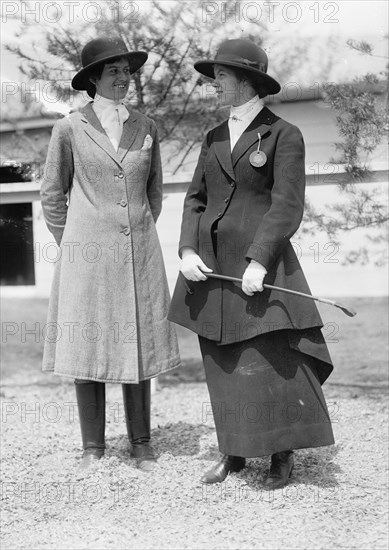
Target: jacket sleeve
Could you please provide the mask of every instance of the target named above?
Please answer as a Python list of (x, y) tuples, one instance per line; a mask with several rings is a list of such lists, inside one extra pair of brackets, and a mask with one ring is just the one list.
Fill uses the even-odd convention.
[(271, 193), (271, 207), (264, 216), (257, 230), (253, 241), (247, 250), (246, 257), (257, 261), (269, 270), (300, 225), (304, 209), (305, 185), (305, 150), (303, 138), (299, 128), (288, 123), (282, 128), (278, 137), (274, 159), (274, 181)]
[(155, 123), (153, 121), (151, 131), (151, 136), (153, 139), (150, 170), (147, 185), (147, 195), (154, 222), (156, 222), (162, 210), (163, 188), (162, 170), (159, 140), (158, 133)]
[(207, 205), (207, 195), (205, 179), (205, 163), (209, 148), (209, 132), (202, 145), (198, 161), (192, 181), (189, 187), (185, 198), (181, 228), (181, 234), (179, 244), (179, 252), (180, 258), (184, 247), (192, 247), (198, 254), (199, 250), (199, 241), (198, 234), (200, 219)]
[(73, 156), (70, 139), (70, 128), (68, 119), (61, 119), (55, 123), (49, 145), (48, 151), (40, 193), (43, 212), (47, 227), (54, 237), (58, 245), (60, 244), (66, 223), (67, 213), (67, 194), (71, 186), (73, 180), (74, 168)]

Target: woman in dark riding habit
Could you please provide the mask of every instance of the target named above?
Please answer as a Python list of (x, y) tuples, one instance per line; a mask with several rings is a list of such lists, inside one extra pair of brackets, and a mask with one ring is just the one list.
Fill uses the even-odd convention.
[[(329, 415), (321, 387), (333, 368), (321, 330), (323, 324), (313, 301), (263, 288), (263, 282), (310, 294), (309, 288), (290, 241), (302, 221), (305, 185), (304, 144), (300, 130), (271, 112), (264, 104), (265, 96), (280, 92), (280, 86), (267, 72), (268, 60), (265, 51), (249, 40), (239, 39), (223, 42), (214, 59), (196, 62), (195, 70), (212, 79), (221, 105), (230, 107), (230, 118), (207, 133), (191, 185), (185, 199), (179, 248), (182, 263), (169, 314), (169, 319), (198, 333), (220, 450), (223, 455), (219, 463), (203, 475), (202, 483), (222, 482), (230, 472), (237, 472), (245, 468), (246, 458), (271, 455), (270, 471), (263, 486), (268, 489), (279, 489), (287, 483), (294, 465), (294, 449), (332, 445), (334, 441)], [(242, 284), (206, 277), (212, 272), (244, 279)]]

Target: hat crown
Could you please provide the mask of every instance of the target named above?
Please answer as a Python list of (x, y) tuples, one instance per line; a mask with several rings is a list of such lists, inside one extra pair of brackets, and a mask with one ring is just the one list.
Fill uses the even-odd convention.
[(100, 64), (112, 62), (113, 59), (123, 57), (127, 59), (129, 63), (130, 74), (134, 73), (142, 67), (148, 58), (148, 54), (143, 51), (138, 51), (130, 52), (125, 43), (121, 38), (117, 37), (105, 37), (94, 39), (87, 43), (82, 50), (81, 55), (82, 69), (78, 71), (72, 80), (72, 87), (76, 90), (86, 90), (91, 97), (94, 97), (94, 91), (95, 87), (90, 82), (91, 69)]
[(250, 74), (250, 80), (256, 87), (262, 98), (266, 96), (262, 94), (275, 94), (279, 92), (281, 88), (279, 83), (273, 78), (267, 74), (268, 62), (268, 58), (266, 52), (249, 39), (242, 39), (237, 39), (227, 40), (221, 43), (214, 59), (208, 59), (197, 61), (194, 65), (195, 69), (202, 74), (210, 78), (215, 79), (214, 67), (218, 64), (236, 69), (243, 70)]
[(268, 65), (268, 57), (264, 50), (249, 40), (241, 39), (231, 39), (233, 40), (228, 40), (222, 43), (219, 48), (215, 58), (215, 62), (232, 61), (240, 62), (249, 66), (256, 67), (266, 74)]
[(82, 66), (85, 67), (102, 59), (112, 56), (116, 56), (127, 55), (129, 52), (125, 43), (121, 38), (101, 38), (95, 39), (86, 44), (81, 53)]

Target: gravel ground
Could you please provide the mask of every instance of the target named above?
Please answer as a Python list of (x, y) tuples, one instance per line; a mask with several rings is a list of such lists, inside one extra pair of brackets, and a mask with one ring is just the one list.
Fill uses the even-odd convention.
[(285, 489), (267, 493), (260, 488), (268, 467), (268, 458), (250, 459), (245, 471), (229, 476), (223, 484), (203, 487), (199, 482), (200, 475), (219, 456), (212, 418), (207, 414), (208, 394), (204, 383), (174, 383), (163, 387), (153, 395), (152, 420), (154, 445), (159, 457), (159, 468), (150, 475), (140, 472), (129, 457), (120, 387), (111, 385), (107, 389), (107, 454), (97, 467), (84, 477), (77, 473), (76, 465), (81, 455), (80, 433), (73, 384), (60, 378), (47, 376), (44, 384), (20, 380), (18, 384), (7, 384), (3, 391), (2, 418), (2, 549), (90, 549), (176, 549), (376, 549), (387, 548), (387, 415), (385, 395), (382, 390), (349, 390), (328, 384), (325, 388), (336, 439), (336, 446), (296, 451), (296, 467), (290, 483)]

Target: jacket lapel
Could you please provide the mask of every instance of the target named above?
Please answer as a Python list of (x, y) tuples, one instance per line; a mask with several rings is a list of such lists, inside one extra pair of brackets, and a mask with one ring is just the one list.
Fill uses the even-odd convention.
[(230, 136), (228, 126), (228, 121), (226, 121), (216, 128), (213, 138), (213, 142), (215, 153), (220, 164), (224, 171), (235, 181), (235, 175), (232, 164), (230, 142)]
[(270, 133), (270, 125), (273, 123), (275, 116), (270, 110), (264, 107), (239, 138), (231, 154), (232, 160), (232, 165), (234, 168), (238, 161), (252, 145), (258, 141), (258, 132), (262, 138)]
[(123, 130), (117, 154), (122, 164), (126, 155), (134, 142), (136, 138), (140, 128), (140, 124), (136, 124), (138, 117), (137, 113), (127, 107), (129, 114), (129, 118), (124, 122), (123, 126)]
[(81, 120), (86, 123), (84, 129), (87, 135), (109, 155), (115, 162), (119, 164), (119, 160), (118, 155), (109, 139), (92, 107), (92, 101), (79, 110), (82, 116)]

